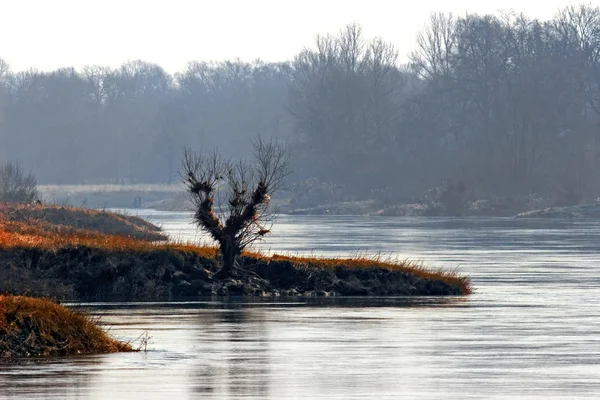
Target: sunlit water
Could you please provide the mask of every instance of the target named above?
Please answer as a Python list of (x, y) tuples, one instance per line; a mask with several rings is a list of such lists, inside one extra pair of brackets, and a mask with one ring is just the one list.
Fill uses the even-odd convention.
[[(477, 292), (468, 298), (422, 299), (381, 298), (375, 299), (266, 299), (209, 300), (183, 303), (113, 303), (85, 305), (108, 325), (113, 336), (131, 341), (147, 330), (150, 336), (147, 352), (18, 362), (0, 366), (0, 398), (23, 399), (81, 398), (86, 399), (165, 399), (210, 398), (216, 399), (349, 398), (600, 398), (600, 221), (484, 219), (403, 219), (356, 217), (281, 217), (267, 241), (258, 247), (264, 251), (332, 256), (366, 254), (422, 260), (429, 266), (451, 269), (470, 275)], [(177, 240), (202, 240), (188, 223), (189, 214), (135, 211), (161, 226)]]

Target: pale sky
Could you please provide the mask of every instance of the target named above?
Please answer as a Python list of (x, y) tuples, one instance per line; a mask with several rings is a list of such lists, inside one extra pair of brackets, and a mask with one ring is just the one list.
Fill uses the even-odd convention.
[[(79, 69), (85, 65), (97, 64), (115, 67), (126, 61), (138, 59), (158, 63), (170, 72), (182, 71), (189, 60), (219, 60), (237, 58), (248, 61), (260, 58), (266, 61), (283, 61), (291, 58), (303, 48), (312, 45), (317, 34), (336, 33), (349, 23), (358, 21), (367, 37), (380, 36), (396, 45), (403, 57), (412, 50), (416, 34), (426, 23), (431, 12), (451, 11), (457, 14), (495, 12), (501, 10), (515, 10), (540, 19), (550, 19), (557, 10), (570, 4), (570, 0), (416, 0), (408, 1), (376, 0), (304, 0), (300, 1), (272, 0), (231, 0), (227, 1), (177, 0), (0, 0), (0, 56), (16, 71), (32, 67), (42, 70), (49, 70), (64, 66), (73, 66)], [(600, 0), (591, 0), (592, 4), (600, 4)]]

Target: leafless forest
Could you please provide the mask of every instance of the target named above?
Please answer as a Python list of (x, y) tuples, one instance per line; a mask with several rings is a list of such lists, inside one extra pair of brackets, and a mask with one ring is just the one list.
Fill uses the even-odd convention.
[(418, 36), (413, 49), (399, 49), (382, 38), (368, 39), (354, 23), (337, 33), (320, 36), (292, 60), (275, 63), (231, 61), (225, 62), (193, 61), (182, 72), (171, 75), (160, 66), (142, 61), (129, 62), (116, 69), (103, 66), (88, 66), (79, 71), (69, 67), (50, 72), (31, 70), (15, 72), (0, 59), (0, 161), (17, 161), (36, 176), (38, 183), (68, 184), (135, 183), (176, 183), (184, 145), (200, 151), (218, 148), (225, 157), (250, 156), (255, 136), (275, 137), (287, 143), (292, 155), (289, 182), (300, 203), (372, 199), (388, 202), (409, 201), (426, 196), (432, 188), (450, 187), (478, 198), (544, 196), (557, 203), (577, 203), (600, 195), (600, 7), (575, 6), (559, 11), (551, 21), (539, 21), (519, 14), (473, 15), (455, 16), (436, 13)]

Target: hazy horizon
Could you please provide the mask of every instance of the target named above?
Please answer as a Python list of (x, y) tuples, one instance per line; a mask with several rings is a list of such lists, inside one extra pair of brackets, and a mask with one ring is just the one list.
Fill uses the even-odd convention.
[(12, 1), (4, 5), (5, 20), (0, 26), (1, 47), (0, 55), (16, 72), (33, 68), (43, 71), (54, 70), (61, 67), (74, 67), (79, 70), (86, 65), (102, 65), (117, 67), (125, 62), (138, 59), (159, 64), (170, 73), (183, 70), (188, 62), (196, 60), (214, 60), (239, 59), (245, 61), (261, 60), (271, 62), (290, 60), (303, 48), (312, 45), (316, 35), (337, 32), (349, 23), (360, 23), (366, 37), (381, 37), (395, 45), (399, 49), (402, 63), (413, 48), (416, 35), (428, 22), (429, 15), (434, 12), (452, 12), (458, 15), (469, 13), (493, 13), (512, 10), (534, 18), (549, 19), (560, 9), (577, 2), (550, 0), (543, 3), (531, 0), (512, 0), (481, 2), (474, 0), (456, 0), (451, 5), (441, 0), (419, 1), (406, 5), (391, 1), (375, 0), (369, 2), (332, 0), (326, 3), (308, 0), (293, 6), (272, 0), (242, 1), (223, 3), (184, 0), (160, 1), (146, 1), (130, 0), (125, 3), (114, 0), (80, 2), (72, 0), (57, 0), (53, 2), (39, 1), (20, 2)]
[[(171, 183), (179, 180), (180, 155), (184, 146), (204, 151), (218, 149), (225, 158), (249, 158), (256, 135), (281, 140), (289, 146), (294, 174), (289, 177), (297, 207), (377, 199), (386, 204), (447, 201), (449, 214), (461, 214), (465, 199), (528, 198), (533, 194), (549, 204), (571, 204), (600, 197), (600, 183), (595, 172), (600, 170), (600, 7), (549, 3), (535, 11), (533, 2), (508, 0), (501, 8), (514, 8), (512, 16), (498, 12), (499, 3), (475, 4), (462, 0), (450, 8), (438, 1), (392, 10), (391, 2), (303, 4), (293, 8), (264, 0), (240, 6), (207, 5), (176, 0), (168, 8), (129, 0), (123, 7), (109, 1), (98, 8), (65, 0), (48, 6), (29, 3), (30, 13), (16, 3), (8, 8), (11, 25), (5, 25), (0, 55), (0, 161), (18, 161), (43, 184)], [(316, 35), (329, 35), (326, 39), (315, 45)], [(38, 70), (19, 73), (32, 66)]]

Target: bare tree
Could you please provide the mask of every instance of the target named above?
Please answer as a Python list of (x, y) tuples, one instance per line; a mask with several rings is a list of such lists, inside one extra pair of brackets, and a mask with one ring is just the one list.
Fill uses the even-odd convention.
[(289, 153), (283, 145), (276, 141), (268, 141), (258, 138), (254, 143), (254, 162), (239, 161), (235, 162), (223, 159), (218, 151), (208, 154), (198, 154), (186, 147), (182, 161), (181, 174), (195, 208), (194, 221), (198, 227), (206, 232), (219, 244), (223, 266), (219, 272), (219, 276), (228, 276), (232, 274), (236, 257), (250, 244), (261, 239), (270, 232), (270, 228), (274, 215), (270, 210), (270, 195), (282, 187), (284, 178), (289, 174)]
[(427, 80), (433, 80), (450, 75), (452, 67), (451, 63), (456, 44), (456, 20), (452, 14), (435, 13), (430, 16), (429, 25), (421, 32), (417, 36), (416, 42), (417, 48), (409, 56), (411, 68), (421, 78)]

